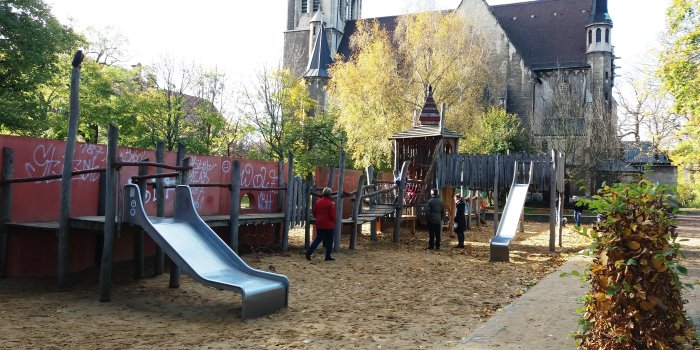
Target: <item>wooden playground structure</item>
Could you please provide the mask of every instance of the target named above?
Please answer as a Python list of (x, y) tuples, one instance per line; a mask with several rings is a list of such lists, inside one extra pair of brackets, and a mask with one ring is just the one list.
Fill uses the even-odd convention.
[[(309, 178), (305, 181), (294, 174), (292, 153), (287, 156), (286, 184), (283, 180), (284, 164), (281, 159), (278, 164), (276, 186), (245, 186), (241, 178), (242, 173), (240, 160), (229, 160), (230, 181), (217, 183), (189, 181), (193, 167), (183, 145), (179, 145), (174, 161), (168, 164), (161, 142), (155, 151), (155, 163), (146, 158), (125, 161), (119, 157), (118, 132), (116, 127), (110, 125), (103, 167), (93, 164), (85, 169), (76, 170), (73, 163), (76, 150), (76, 134), (79, 114), (77, 96), (80, 68), (74, 64), (71, 85), (71, 108), (68, 137), (61, 174), (50, 173), (39, 176), (15, 177), (14, 149), (3, 146), (0, 173), (0, 277), (7, 276), (9, 230), (14, 229), (57, 232), (57, 282), (60, 287), (66, 287), (69, 270), (71, 230), (86, 230), (102, 234), (99, 255), (101, 300), (109, 301), (114, 248), (123, 226), (118, 215), (121, 202), (120, 188), (126, 183), (136, 183), (146, 194), (148, 186), (153, 187), (155, 207), (154, 217), (167, 216), (165, 192), (176, 184), (205, 189), (215, 188), (225, 192), (228, 199), (228, 214), (202, 214), (203, 219), (211, 228), (227, 228), (226, 242), (235, 253), (239, 251), (241, 228), (260, 225), (265, 232), (272, 230), (278, 249), (287, 250), (289, 230), (297, 226), (305, 226), (305, 246), (310, 244), (312, 219), (310, 213), (319, 188)], [(554, 151), (549, 155), (471, 155), (455, 154), (462, 136), (444, 127), (444, 108), (439, 114), (431, 93), (428, 89), (425, 105), (419, 117), (414, 115), (414, 128), (390, 137), (394, 142), (394, 179), (389, 180), (375, 174), (371, 166), (359, 177), (354, 192), (345, 192), (345, 154), (341, 151), (335, 195), (337, 216), (342, 218), (344, 198), (351, 198), (352, 215), (336, 222), (335, 250), (339, 250), (342, 224), (351, 225), (349, 249), (355, 249), (358, 234), (362, 225), (370, 221), (370, 239), (377, 240), (377, 220), (388, 217), (393, 220), (393, 242), (399, 242), (401, 222), (409, 222), (414, 233), (431, 187), (440, 189), (445, 203), (452, 203), (451, 197), (456, 187), (464, 191), (492, 192), (494, 201), (494, 232), (498, 223), (498, 198), (512, 180), (515, 161), (531, 161), (536, 170), (531, 186), (534, 191), (549, 191), (551, 204), (550, 227), (550, 251), (555, 247), (555, 225), (558, 221), (554, 204), (563, 191), (563, 154)], [(12, 220), (13, 187), (23, 183), (44, 183), (60, 179), (60, 213), (57, 221)], [(95, 215), (71, 215), (72, 179), (85, 175), (98, 176), (100, 183)], [(241, 199), (249, 193), (269, 192), (275, 195), (275, 210), (264, 212), (241, 212)], [(144, 278), (144, 233), (137, 230), (133, 235), (134, 278)], [(165, 256), (161, 248), (155, 246), (156, 261), (155, 274), (164, 272)], [(178, 287), (180, 273), (177, 266), (171, 266), (170, 287)], [(327, 187), (334, 187), (334, 169), (330, 168)], [(469, 203), (478, 216), (480, 206)], [(451, 218), (454, 209), (448, 205)], [(138, 168), (135, 175), (129, 168)], [(168, 184), (163, 179), (175, 179)]]

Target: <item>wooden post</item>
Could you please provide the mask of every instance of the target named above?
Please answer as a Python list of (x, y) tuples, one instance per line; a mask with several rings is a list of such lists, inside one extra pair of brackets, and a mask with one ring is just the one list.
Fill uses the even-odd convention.
[(393, 243), (399, 243), (400, 233), (400, 228), (402, 213), (403, 211), (404, 193), (407, 180), (408, 161), (404, 161), (402, 165), (400, 176), (400, 181), (397, 196), (397, 202), (395, 212), (395, 217), (393, 237)]
[(331, 166), (332, 167), (329, 167), (328, 177), (327, 186), (325, 187), (331, 188), (333, 187), (333, 183), (334, 177), (335, 167)]
[[(133, 241), (134, 265), (134, 279), (144, 279), (144, 234), (143, 230), (139, 229), (134, 232)], [(148, 191), (147, 180), (139, 180), (137, 184), (140, 190), (142, 203), (145, 203), (146, 195), (146, 191)], [(148, 165), (140, 165), (138, 168), (138, 175), (148, 175)], [(149, 162), (149, 158), (145, 158), (141, 162)]]
[[(4, 184), (0, 183), (0, 278), (6, 277), (7, 263), (7, 237), (8, 235), (6, 223), (10, 221), (11, 205), (11, 183), (6, 183)], [(2, 164), (0, 168), (0, 182), (13, 179), (14, 175), (14, 167), (13, 148), (2, 147)]]
[(353, 220), (353, 225), (350, 239), (349, 248), (351, 249), (355, 249), (356, 241), (356, 236), (362, 225), (358, 225), (358, 219), (361, 208), (361, 203), (362, 189), (364, 185), (365, 180), (365, 176), (364, 174), (359, 177), (355, 201), (353, 204), (353, 214), (352, 212)]
[(67, 275), (69, 271), (68, 262), (70, 230), (69, 227), (71, 192), (73, 163), (79, 118), (79, 89), (81, 64), (84, 57), (82, 50), (78, 50), (75, 54), (72, 63), (72, 67), (69, 98), (69, 121), (67, 138), (62, 171), (61, 190), (60, 217), (58, 235), (58, 266), (57, 277), (59, 289), (67, 287)]
[[(156, 205), (156, 217), (164, 217), (164, 207), (165, 203), (163, 183), (163, 178), (157, 178), (156, 181), (155, 195)], [(162, 247), (156, 245), (156, 252), (155, 275), (159, 275), (164, 273), (164, 267), (165, 255)], [(158, 141), (156, 147), (156, 151), (155, 155), (157, 163), (164, 164), (164, 142)], [(163, 169), (159, 167), (155, 169), (157, 175), (163, 173)]]
[(230, 237), (229, 242), (230, 246), (234, 252), (239, 253), (239, 227), (240, 205), (240, 191), (241, 183), (240, 162), (237, 160), (233, 160), (231, 166), (231, 180), (230, 203)]
[(336, 201), (336, 219), (334, 231), (335, 236), (334, 239), (334, 243), (333, 252), (340, 252), (341, 235), (342, 225), (343, 201), (343, 189), (345, 173), (345, 166), (346, 156), (344, 151), (341, 151), (339, 159), (339, 168), (338, 185)]
[(400, 140), (396, 139), (394, 141), (394, 163), (392, 173), (395, 174), (399, 171), (398, 168), (400, 159), (398, 158), (400, 157), (399, 150), (399, 144), (398, 146), (399, 141)]
[(498, 214), (499, 208), (498, 199), (499, 201), (499, 175), (500, 171), (499, 166), (499, 156), (497, 153), (495, 156), (495, 161), (494, 192), (493, 197), (494, 195), (494, 211), (493, 216), (494, 220), (493, 222), (494, 228), (493, 226), (494, 237), (497, 233), (499, 220)]
[[(170, 273), (169, 280), (169, 288), (178, 288), (180, 284), (180, 279), (181, 271), (179, 266), (171, 259)], [(177, 153), (176, 158), (176, 164), (179, 166), (188, 166), (189, 164), (190, 158), (185, 158), (186, 147), (183, 143), (178, 143)], [(188, 185), (188, 173), (186, 170), (182, 170), (177, 180), (177, 184), (182, 185)]]
[(481, 226), (481, 205), (482, 199), (480, 190), (476, 190), (476, 202), (475, 206), (476, 220), (476, 226), (479, 227)]
[(293, 191), (294, 187), (293, 159), (293, 155), (290, 151), (288, 154), (288, 162), (287, 181), (285, 197), (284, 218), (282, 230), (281, 247), (283, 251), (288, 251), (288, 238), (294, 207), (294, 195)]
[[(377, 232), (377, 221), (378, 220), (374, 219), (370, 221), (370, 237), (371, 241), (378, 241)], [(366, 168), (367, 178), (367, 185), (371, 185), (374, 177), (373, 170), (373, 166), (369, 166)], [(372, 196), (369, 200), (370, 209), (376, 208), (376, 196)]]
[[(468, 207), (466, 211), (467, 217), (467, 227), (471, 227), (472, 217), (471, 213), (474, 208), (473, 205), (472, 192), (473, 191), (469, 189), (467, 190), (468, 202)], [(460, 193), (464, 199), (464, 192)]]
[(311, 212), (310, 208), (311, 206), (311, 202), (312, 184), (313, 178), (311, 173), (308, 173), (306, 179), (306, 184), (304, 196), (304, 203), (303, 201), (304, 209), (305, 231), (305, 241), (304, 246), (306, 250), (310, 246)]
[[(283, 173), (284, 175), (284, 160), (282, 155), (278, 160), (278, 179), (277, 183), (278, 187), (282, 187), (284, 178)], [(283, 208), (284, 199), (284, 195), (283, 191), (277, 191), (277, 212), (282, 212)]]
[(111, 286), (112, 260), (116, 225), (117, 205), (116, 200), (117, 194), (116, 183), (117, 172), (114, 164), (117, 158), (118, 150), (118, 128), (110, 123), (108, 130), (108, 140), (106, 160), (105, 183), (106, 183), (105, 194), (105, 213), (104, 236), (102, 261), (100, 267), (101, 271), (100, 276), (100, 301), (106, 302), (111, 300)]
[(557, 175), (556, 170), (556, 151), (551, 149), (551, 166), (549, 167), (550, 175), (550, 186), (549, 184), (550, 192), (550, 227), (549, 252), (555, 252), (556, 228), (556, 192), (557, 185), (556, 178)]

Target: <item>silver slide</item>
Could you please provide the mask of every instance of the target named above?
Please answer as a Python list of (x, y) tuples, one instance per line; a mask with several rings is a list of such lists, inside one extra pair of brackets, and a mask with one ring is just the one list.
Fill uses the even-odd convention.
[(177, 186), (176, 190), (174, 218), (159, 218), (152, 220), (145, 213), (139, 189), (136, 185), (129, 184), (124, 187), (124, 220), (129, 223), (141, 226), (144, 230), (185, 273), (198, 282), (217, 288), (235, 291), (242, 295), (242, 319), (254, 318), (277, 310), (287, 306), (289, 282), (286, 276), (253, 269), (244, 262), (199, 216), (193, 204), (191, 192), (189, 186)]
[[(532, 162), (526, 163), (515, 162), (513, 181), (506, 202), (502, 217), (499, 223), (496, 235), (490, 241), (490, 261), (500, 261), (509, 262), (509, 244), (516, 234), (521, 216), (524, 209), (524, 205), (530, 182), (533, 167)], [(525, 168), (529, 163), (529, 170), (526, 175)], [(520, 170), (518, 165), (521, 165)]]

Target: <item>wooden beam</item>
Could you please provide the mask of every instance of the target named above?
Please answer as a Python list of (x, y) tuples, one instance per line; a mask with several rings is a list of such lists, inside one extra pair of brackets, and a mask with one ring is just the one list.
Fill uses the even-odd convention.
[[(178, 288), (180, 284), (180, 280), (181, 270), (179, 266), (171, 259), (169, 282), (169, 288)], [(176, 158), (176, 165), (181, 166), (189, 166), (190, 158), (185, 156), (186, 150), (186, 146), (182, 143), (178, 143), (177, 153)], [(180, 176), (178, 177), (177, 182), (180, 185), (188, 185), (188, 172), (184, 170), (180, 172)], [(175, 198), (176, 201), (179, 198)]]
[(313, 178), (311, 173), (308, 173), (306, 179), (306, 184), (304, 196), (304, 217), (305, 237), (304, 246), (306, 250), (310, 244), (311, 216), (311, 209), (310, 211), (311, 203), (311, 194), (313, 190), (312, 185)]
[(362, 189), (364, 185), (365, 180), (365, 176), (364, 174), (359, 177), (358, 182), (355, 198), (353, 205), (353, 211), (352, 215), (353, 225), (350, 238), (349, 249), (355, 249), (356, 242), (356, 238), (357, 234), (361, 227), (361, 224), (358, 225), (358, 217), (362, 206), (362, 202), (361, 198), (362, 194)]
[(82, 50), (78, 50), (74, 56), (72, 64), (73, 66), (71, 75), (69, 99), (69, 116), (68, 131), (62, 171), (61, 186), (60, 218), (58, 236), (58, 266), (57, 277), (59, 289), (67, 287), (67, 276), (69, 272), (68, 260), (69, 248), (70, 230), (69, 226), (71, 195), (72, 178), (73, 164), (79, 119), (79, 96), (80, 74), (81, 64), (84, 57)]
[(345, 169), (346, 155), (344, 151), (341, 150), (339, 160), (339, 169), (338, 184), (336, 202), (336, 215), (334, 244), (333, 251), (336, 252), (340, 251), (341, 236), (342, 224), (343, 202), (343, 189), (345, 174)]
[[(378, 241), (377, 232), (377, 221), (378, 220), (374, 219), (370, 221), (370, 237), (371, 241)], [(374, 178), (373, 167), (369, 165), (366, 169), (367, 177), (367, 185), (372, 185), (372, 183)], [(370, 197), (369, 204), (370, 210), (376, 206), (376, 197)]]
[[(155, 195), (156, 205), (156, 217), (164, 217), (164, 197), (163, 178), (157, 178), (156, 181)], [(156, 276), (164, 273), (165, 254), (161, 246), (156, 245), (156, 259), (154, 273)], [(157, 164), (158, 163), (164, 164), (164, 141), (158, 141), (156, 145), (156, 150), (155, 155)], [(160, 167), (156, 167), (156, 174), (162, 174), (164, 170)]]
[(294, 181), (293, 162), (294, 160), (292, 152), (288, 152), (287, 187), (285, 195), (284, 222), (282, 229), (282, 235), (281, 240), (282, 250), (287, 252), (288, 248), (288, 239), (291, 222), (294, 208), (294, 197), (293, 188)]
[(117, 180), (117, 172), (114, 163), (116, 162), (118, 151), (118, 130), (116, 126), (110, 124), (108, 128), (108, 139), (106, 159), (105, 184), (105, 215), (103, 252), (101, 265), (100, 282), (100, 301), (106, 302), (111, 300), (111, 288), (112, 262), (115, 232), (116, 231), (117, 199)]
[(407, 180), (408, 165), (409, 161), (404, 161), (402, 165), (400, 176), (401, 180), (399, 186), (397, 196), (397, 200), (395, 212), (395, 217), (393, 237), (393, 243), (399, 243), (400, 233), (400, 229), (401, 219), (403, 211), (404, 193)]
[[(278, 158), (278, 169), (277, 167), (278, 172), (278, 176), (277, 187), (281, 187), (283, 186), (284, 176), (283, 177), (284, 171), (284, 160), (281, 156), (279, 160)], [(284, 210), (283, 206), (284, 202), (284, 195), (283, 191), (277, 191), (277, 210), (278, 212), (282, 212)]]
[(239, 253), (239, 228), (240, 206), (240, 191), (241, 183), (240, 162), (237, 160), (233, 160), (231, 166), (231, 181), (230, 204), (230, 236), (229, 243), (231, 248), (234, 252)]
[(494, 237), (496, 234), (498, 229), (499, 219), (498, 214), (499, 210), (499, 206), (498, 202), (499, 198), (499, 175), (500, 171), (499, 166), (499, 155), (495, 156), (494, 192), (493, 196), (494, 198), (493, 203), (494, 201), (493, 226)]
[[(142, 229), (139, 229), (134, 232), (133, 241), (134, 267), (134, 277), (136, 280), (144, 278), (144, 233)], [(148, 179), (138, 181), (138, 185), (140, 192), (142, 201), (145, 208), (146, 196), (146, 191), (148, 191), (147, 183)], [(138, 168), (138, 175), (148, 175), (148, 165), (140, 165)], [(149, 162), (148, 158), (141, 160), (144, 162)]]
[[(4, 184), (0, 183), (0, 278), (6, 277), (7, 269), (7, 239), (8, 233), (6, 223), (10, 222), (11, 206), (11, 195), (12, 183), (6, 183)], [(2, 150), (2, 164), (0, 167), (0, 182), (3, 181), (13, 179), (14, 175), (14, 165), (13, 148), (3, 147)]]

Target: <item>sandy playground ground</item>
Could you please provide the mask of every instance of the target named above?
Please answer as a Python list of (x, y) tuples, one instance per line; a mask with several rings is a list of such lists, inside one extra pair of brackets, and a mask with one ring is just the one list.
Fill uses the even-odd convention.
[[(121, 349), (142, 348), (260, 349), (281, 348), (320, 349), (410, 349), (450, 347), (565, 261), (569, 255), (581, 249), (586, 243), (581, 237), (565, 228), (564, 246), (554, 254), (548, 254), (548, 224), (527, 223), (524, 230), (511, 245), (511, 263), (490, 263), (488, 241), (492, 234), (491, 225), (467, 231), (467, 249), (451, 248), (457, 242), (451, 233), (443, 233), (443, 248), (440, 252), (426, 251), (428, 233), (424, 228), (413, 235), (407, 230), (402, 233), (400, 245), (391, 244), (391, 232), (380, 235), (380, 242), (370, 242), (368, 235), (359, 235), (357, 250), (351, 251), (345, 248), (334, 256), (337, 261), (325, 262), (320, 247), (310, 263), (303, 257), (303, 230), (292, 231), (289, 253), (252, 254), (242, 255), (243, 259), (254, 267), (287, 275), (290, 280), (289, 307), (267, 316), (247, 321), (240, 321), (240, 294), (203, 286), (183, 275), (180, 289), (168, 289), (168, 274), (132, 282), (130, 262), (116, 266), (111, 302), (100, 303), (97, 270), (70, 277), (75, 284), (67, 291), (56, 291), (54, 279), (0, 279), (0, 349)], [(348, 236), (343, 236), (343, 247), (347, 247)]]

